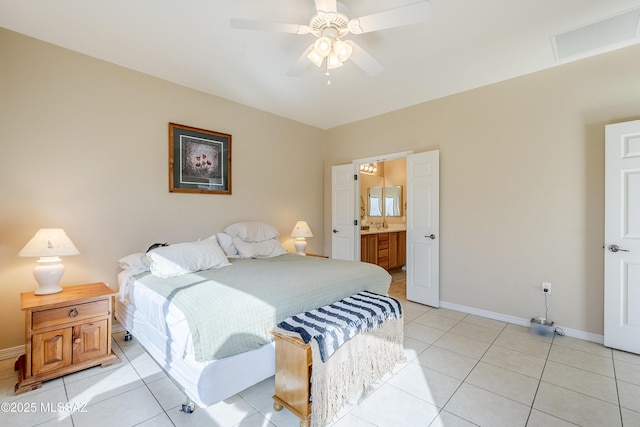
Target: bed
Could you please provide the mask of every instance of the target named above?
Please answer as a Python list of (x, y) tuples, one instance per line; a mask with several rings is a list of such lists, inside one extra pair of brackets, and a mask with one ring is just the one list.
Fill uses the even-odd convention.
[[(217, 403), (273, 375), (275, 368), (275, 355), (273, 337), (270, 332), (277, 323), (292, 315), (320, 307), (364, 290), (386, 295), (392, 278), (384, 269), (372, 264), (302, 256), (295, 254), (283, 253), (278, 249), (272, 256), (258, 257), (224, 257), (223, 265), (208, 269), (161, 277), (148, 268), (124, 268), (119, 277), (121, 288), (115, 311), (116, 318), (140, 343), (193, 402), (202, 407)], [(224, 240), (219, 237), (216, 241), (216, 247)]]

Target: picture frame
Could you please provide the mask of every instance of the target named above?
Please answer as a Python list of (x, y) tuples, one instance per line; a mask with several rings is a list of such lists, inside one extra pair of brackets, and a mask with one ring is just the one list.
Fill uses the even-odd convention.
[(173, 123), (169, 123), (169, 192), (190, 193), (221, 194), (231, 195), (232, 190), (231, 157), (231, 151), (232, 135)]

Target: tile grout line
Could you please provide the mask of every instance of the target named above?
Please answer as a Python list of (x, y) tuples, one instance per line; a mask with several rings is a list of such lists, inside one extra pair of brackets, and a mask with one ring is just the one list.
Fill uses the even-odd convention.
[[(489, 346), (476, 362), (467, 375), (463, 378), (458, 386), (455, 390), (443, 405), (438, 414), (442, 413), (445, 409), (446, 405), (450, 402), (454, 395), (459, 391), (463, 384), (465, 384), (467, 379), (471, 373), (478, 365), (484, 356), (495, 342), (501, 333), (503, 332), (507, 325), (504, 325), (499, 334), (494, 339)], [(463, 317), (453, 326), (444, 334), (449, 333), (452, 329), (460, 323), (464, 321), (465, 318), (469, 316), (469, 314)], [(472, 421), (458, 415), (452, 413), (452, 414), (473, 424), (476, 424)], [(423, 352), (432, 346), (437, 342), (437, 340), (428, 347)], [(494, 393), (488, 390), (484, 390), (492, 393)], [(459, 354), (461, 353), (453, 352)], [(447, 375), (442, 373), (440, 374)], [(474, 386), (471, 383), (470, 385)], [(452, 350), (447, 350), (450, 351)]]
[[(549, 359), (550, 352), (554, 344), (559, 346), (591, 355), (600, 357), (607, 359), (606, 357), (597, 355), (593, 353), (584, 351), (577, 349), (564, 346), (555, 342), (557, 333), (556, 335), (555, 333), (552, 341), (549, 352), (545, 360), (545, 364), (540, 378), (538, 387), (533, 402), (537, 396), (540, 385), (544, 382), (558, 388), (584, 396), (588, 398), (594, 399), (607, 404), (614, 405), (615, 404), (600, 398), (578, 391), (570, 389), (566, 387), (545, 381), (542, 378), (548, 362), (557, 363), (566, 367), (577, 369), (586, 373), (597, 375), (607, 378), (613, 379), (615, 383), (618, 400), (618, 407), (620, 414), (621, 426), (622, 424), (622, 407), (620, 404), (617, 384), (617, 380), (615, 377), (615, 366), (614, 369), (614, 377), (612, 378), (605, 375), (594, 372), (584, 369), (569, 365)], [(551, 414), (543, 411), (539, 411), (548, 415), (562, 420), (569, 423), (574, 424), (572, 421), (562, 418), (557, 415)], [(534, 409), (532, 405), (532, 410)]]
[[(555, 332), (546, 355), (542, 369), (540, 373), (540, 377), (538, 380), (538, 384), (535, 391), (527, 419), (525, 425), (527, 425), (531, 417), (532, 411), (533, 413), (535, 403), (542, 381), (547, 364), (549, 361), (549, 356), (551, 352), (552, 347), (555, 340)], [(546, 414), (552, 416), (552, 414)]]
[(614, 381), (616, 389), (616, 394), (618, 402), (618, 407), (620, 418), (621, 425), (624, 426), (624, 419), (622, 413), (622, 405), (620, 399), (620, 393), (618, 384), (618, 380), (616, 371), (616, 367), (615, 360), (613, 357), (613, 352), (611, 353), (612, 357), (612, 363), (613, 367)]
[[(114, 342), (118, 347), (127, 361), (131, 366), (138, 376), (144, 385), (158, 405), (162, 411), (162, 412), (151, 417), (145, 420), (139, 422), (134, 425), (139, 425), (144, 423), (163, 413), (164, 413), (167, 418), (171, 424), (175, 427), (175, 424), (158, 399), (153, 392), (149, 387), (149, 385), (139, 373), (129, 357), (117, 341), (112, 334), (112, 338)], [(168, 377), (168, 376), (163, 369), (163, 373)]]

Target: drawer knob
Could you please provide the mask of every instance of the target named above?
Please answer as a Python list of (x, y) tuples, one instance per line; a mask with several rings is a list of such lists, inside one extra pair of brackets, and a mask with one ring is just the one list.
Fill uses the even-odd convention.
[(76, 308), (72, 308), (74, 309), (71, 309), (69, 313), (69, 317), (71, 317), (73, 318), (78, 316), (78, 310)]

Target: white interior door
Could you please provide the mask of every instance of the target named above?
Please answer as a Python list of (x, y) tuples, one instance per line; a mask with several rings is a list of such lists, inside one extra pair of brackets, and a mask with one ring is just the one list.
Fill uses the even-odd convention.
[(605, 157), (605, 286), (605, 317), (604, 344), (609, 347), (640, 354), (640, 120), (606, 126)]
[(407, 299), (435, 307), (440, 307), (439, 288), (439, 150), (429, 152), (407, 155)]
[(359, 257), (355, 259), (355, 240), (357, 224), (353, 224), (356, 217), (354, 212), (356, 183), (354, 176), (354, 168), (353, 164), (332, 166), (332, 257), (336, 259), (351, 260), (359, 260)]

